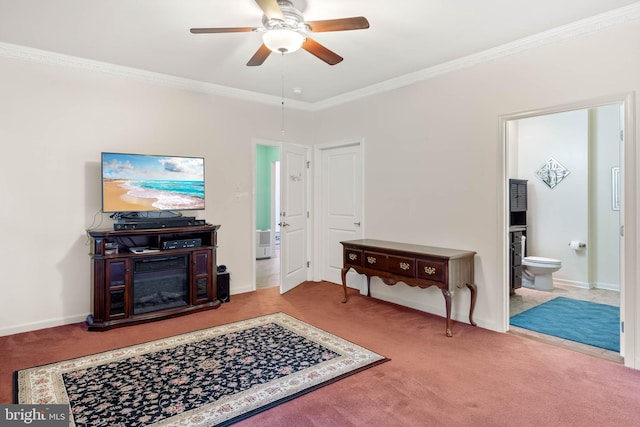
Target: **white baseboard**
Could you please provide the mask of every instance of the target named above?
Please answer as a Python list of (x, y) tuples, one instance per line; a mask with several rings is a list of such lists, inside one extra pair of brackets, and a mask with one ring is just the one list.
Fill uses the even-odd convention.
[[(66, 325), (76, 323), (84, 322), (90, 313), (83, 314), (80, 314), (52, 319), (48, 319), (40, 321), (27, 323), (0, 328), (0, 336), (6, 336), (20, 333), (33, 331), (53, 327)], [(248, 285), (238, 288), (236, 285), (230, 293), (232, 295), (249, 292), (255, 290)]]
[(595, 284), (595, 288), (598, 289), (608, 290), (613, 291), (620, 292), (620, 284), (612, 284), (608, 283), (596, 282)]
[(89, 313), (81, 314), (46, 320), (16, 325), (4, 328), (0, 328), (0, 336), (4, 336), (27, 332), (59, 326), (83, 322), (85, 321)]
[(577, 281), (562, 279), (558, 279), (554, 277), (553, 280), (554, 282), (583, 289), (590, 289), (591, 287), (589, 283), (585, 282)]
[(239, 287), (234, 285), (233, 289), (230, 289), (230, 295), (233, 295), (245, 293), (254, 291), (256, 289), (253, 289), (251, 285), (248, 285)]
[(583, 289), (599, 289), (615, 291), (620, 291), (620, 284), (614, 284), (599, 282), (592, 283), (576, 281), (561, 279), (554, 278), (554, 282)]
[[(438, 295), (435, 299), (431, 298), (403, 298), (400, 292), (393, 291), (396, 287), (401, 287), (400, 283), (393, 286), (384, 285), (378, 286), (373, 282), (371, 288), (372, 297), (421, 311), (443, 317), (443, 331), (445, 326), (446, 311), (444, 298), (439, 291)], [(462, 290), (461, 293), (465, 294), (462, 298), (466, 300), (462, 307), (456, 307), (455, 301), (452, 301), (451, 319), (463, 323), (469, 324), (469, 311), (470, 296), (468, 290)], [(489, 322), (482, 318), (478, 318), (474, 313), (473, 319), (477, 326), (485, 329), (497, 332), (505, 332), (502, 327), (493, 322)], [(427, 289), (420, 289), (420, 292), (427, 292)], [(361, 294), (366, 295), (366, 284), (365, 289)], [(408, 286), (403, 284), (401, 286)]]

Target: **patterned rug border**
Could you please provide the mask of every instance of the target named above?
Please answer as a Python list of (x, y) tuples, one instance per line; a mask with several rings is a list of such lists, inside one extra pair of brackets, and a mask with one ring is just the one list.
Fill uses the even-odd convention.
[[(340, 354), (338, 358), (327, 361), (279, 379), (221, 399), (217, 401), (158, 422), (152, 426), (163, 427), (182, 425), (197, 426), (223, 426), (232, 424), (300, 396), (389, 360), (385, 357), (287, 314), (283, 312), (269, 314), (211, 327), (103, 352), (24, 369), (14, 372), (14, 402), (19, 403), (46, 404), (69, 403), (62, 374), (163, 350), (206, 339), (267, 324), (274, 323)], [(71, 417), (70, 426), (76, 426)]]

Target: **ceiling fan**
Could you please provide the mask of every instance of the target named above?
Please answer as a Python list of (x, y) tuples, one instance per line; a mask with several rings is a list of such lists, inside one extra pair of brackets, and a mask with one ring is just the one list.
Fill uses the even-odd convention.
[(263, 27), (198, 28), (193, 28), (189, 31), (194, 34), (246, 32), (262, 32), (263, 43), (246, 65), (249, 66), (260, 66), (272, 52), (283, 53), (291, 53), (301, 48), (305, 50), (330, 65), (334, 65), (341, 62), (343, 58), (309, 37), (309, 33), (365, 29), (369, 28), (369, 23), (365, 17), (356, 17), (305, 22), (302, 13), (294, 7), (290, 0), (255, 0), (264, 13), (262, 20)]

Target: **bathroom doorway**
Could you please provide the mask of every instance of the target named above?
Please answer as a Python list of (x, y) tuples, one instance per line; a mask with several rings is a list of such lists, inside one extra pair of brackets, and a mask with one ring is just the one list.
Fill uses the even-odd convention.
[[(506, 178), (527, 180), (528, 202), (526, 229), (526, 243), (522, 245), (523, 256), (537, 256), (561, 261), (562, 267), (553, 274), (554, 289), (543, 291), (524, 286), (512, 289), (508, 287), (509, 317), (561, 296), (572, 299), (580, 299), (620, 307), (620, 318), (623, 322), (623, 250), (620, 179), (624, 162), (624, 101), (604, 101), (597, 103), (516, 115), (505, 119)], [(624, 354), (624, 343), (622, 332), (620, 352), (612, 352), (509, 325), (509, 331), (622, 363)], [(551, 161), (556, 168), (564, 170), (559, 181), (545, 182), (544, 170)], [(512, 263), (511, 247), (507, 252), (507, 265)], [(574, 249), (570, 246), (572, 242), (580, 248)]]

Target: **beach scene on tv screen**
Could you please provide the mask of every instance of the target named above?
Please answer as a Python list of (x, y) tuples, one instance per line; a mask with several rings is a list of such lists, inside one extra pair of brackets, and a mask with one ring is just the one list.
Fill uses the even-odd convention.
[(154, 211), (163, 210), (191, 210), (204, 209), (204, 160), (199, 158), (104, 153), (103, 152), (102, 165), (103, 191), (103, 211), (110, 212)]

